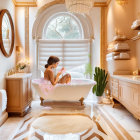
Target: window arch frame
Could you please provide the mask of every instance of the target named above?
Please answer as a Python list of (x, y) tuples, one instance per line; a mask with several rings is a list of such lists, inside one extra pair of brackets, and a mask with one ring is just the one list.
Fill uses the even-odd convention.
[[(66, 16), (64, 15), (72, 17), (73, 20), (77, 23), (81, 36), (82, 37), (78, 39), (84, 39), (84, 32), (83, 27), (80, 20), (73, 14), (68, 12), (58, 12), (60, 13), (55, 13), (55, 14), (49, 17), (45, 24), (43, 28), (42, 39), (46, 39), (45, 35), (46, 37), (46, 32), (49, 25), (53, 20), (60, 16)], [(58, 39), (61, 40), (66, 40), (64, 38), (62, 39)], [(50, 40), (54, 40), (52, 39), (47, 39)], [(70, 38), (69, 40), (71, 40)]]

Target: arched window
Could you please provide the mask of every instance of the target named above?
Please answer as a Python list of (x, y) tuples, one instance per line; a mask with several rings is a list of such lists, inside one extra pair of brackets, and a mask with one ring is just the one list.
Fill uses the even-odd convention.
[(58, 12), (60, 13), (55, 13), (54, 15), (47, 19), (44, 25), (43, 29), (42, 38), (41, 37), (38, 41), (38, 63), (39, 67), (44, 67), (45, 63), (46, 65), (46, 60), (47, 60), (49, 56), (54, 55), (60, 58), (60, 63), (57, 69), (58, 71), (61, 67), (65, 67), (67, 71), (75, 67), (80, 66), (87, 63), (89, 60), (89, 56), (88, 58), (89, 52), (89, 48), (90, 44), (89, 39), (84, 39), (83, 27), (80, 20), (73, 14), (65, 12)]
[(44, 29), (44, 39), (81, 39), (83, 38), (81, 26), (80, 24), (74, 16), (70, 14), (66, 13), (61, 13), (57, 14), (50, 18), (46, 24), (45, 28)]

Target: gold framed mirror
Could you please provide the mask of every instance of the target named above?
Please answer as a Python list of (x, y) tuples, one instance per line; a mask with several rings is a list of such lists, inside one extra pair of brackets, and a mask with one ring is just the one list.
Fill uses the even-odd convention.
[(4, 56), (9, 57), (10, 57), (13, 51), (14, 47), (14, 38), (15, 40), (14, 33), (14, 26), (12, 18), (8, 10), (6, 9), (4, 9), (0, 11), (0, 47), (2, 52)]

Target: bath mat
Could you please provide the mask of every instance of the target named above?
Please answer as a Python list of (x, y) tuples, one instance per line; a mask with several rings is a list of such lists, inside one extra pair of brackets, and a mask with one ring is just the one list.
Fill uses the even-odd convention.
[[(15, 134), (12, 139), (15, 140), (70, 140), (71, 136), (73, 140), (89, 140), (93, 139), (98, 140), (107, 140), (107, 138), (108, 138), (106, 134), (98, 123), (97, 121), (96, 123), (96, 119), (94, 116), (92, 120), (93, 120), (93, 128), (90, 129), (80, 134), (73, 134), (75, 135), (71, 134), (63, 135), (58, 137), (58, 135), (50, 135), (44, 136), (42, 132), (38, 130), (31, 134), (31, 124), (38, 118), (29, 115), (22, 123), (21, 125)], [(80, 115), (84, 116), (84, 114), (72, 114), (75, 115)], [(44, 114), (47, 115), (53, 115), (51, 114)], [(61, 114), (64, 115), (69, 115), (67, 114)], [(56, 115), (58, 115), (57, 113)], [(70, 115), (72, 115), (71, 113)], [(87, 116), (86, 114), (85, 116)]]

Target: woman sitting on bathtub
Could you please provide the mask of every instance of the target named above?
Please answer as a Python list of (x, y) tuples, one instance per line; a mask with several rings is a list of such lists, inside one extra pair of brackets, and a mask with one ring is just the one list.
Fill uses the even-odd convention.
[(66, 84), (70, 82), (71, 80), (71, 75), (69, 74), (64, 75), (60, 80), (59, 77), (62, 73), (64, 70), (64, 68), (63, 68), (58, 72), (56, 76), (54, 76), (54, 74), (52, 70), (52, 69), (57, 68), (58, 64), (59, 64), (60, 60), (58, 57), (54, 56), (50, 56), (48, 60), (46, 65), (45, 66), (46, 69), (44, 73), (44, 78), (52, 83), (52, 85), (56, 85), (58, 83), (65, 84), (66, 82)]

